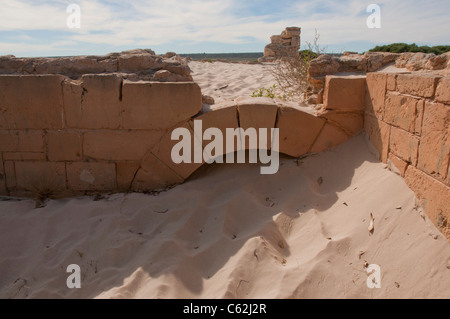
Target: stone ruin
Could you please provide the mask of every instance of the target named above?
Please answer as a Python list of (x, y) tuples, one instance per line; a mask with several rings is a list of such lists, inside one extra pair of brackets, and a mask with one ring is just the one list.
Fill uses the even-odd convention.
[(137, 81), (180, 82), (193, 81), (187, 59), (181, 57), (175, 53), (169, 52), (161, 56), (155, 54), (154, 50), (146, 49), (136, 49), (99, 56), (85, 56), (38, 58), (19, 58), (12, 55), (4, 56), (0, 56), (0, 74), (28, 75), (49, 74), (58, 74), (66, 76), (72, 79), (79, 79), (86, 74), (115, 74), (126, 80), (133, 81)]
[(322, 104), (325, 85), (325, 80), (327, 75), (359, 74), (364, 75), (369, 72), (373, 72), (378, 71), (390, 65), (407, 72), (415, 71), (424, 72), (431, 72), (443, 76), (448, 76), (450, 73), (450, 52), (439, 55), (420, 53), (401, 53), (379, 52), (367, 52), (364, 54), (359, 54), (351, 52), (345, 52), (340, 56), (335, 56), (324, 54), (311, 61), (308, 71), (307, 78), (309, 84), (304, 96), (304, 100), (310, 104)]
[[(191, 78), (187, 64), (174, 53), (158, 56), (151, 50), (133, 50), (101, 56), (88, 56), (61, 58), (30, 58), (0, 57), (0, 195), (15, 196), (37, 196), (41, 190), (50, 197), (62, 197), (110, 192), (156, 192), (170, 188), (187, 180), (203, 163), (173, 163), (170, 153), (176, 143), (171, 137), (174, 129), (182, 127), (195, 134), (194, 120), (202, 120), (205, 128), (216, 127), (223, 132), (228, 128), (279, 128), (279, 152), (296, 158), (330, 149), (364, 131), (379, 159), (403, 178), (416, 195), (431, 221), (450, 239), (448, 200), (450, 193), (449, 147), (450, 127), (450, 54), (441, 55), (377, 53), (356, 54), (348, 53), (339, 57), (323, 55), (310, 64), (308, 79), (312, 87), (310, 99), (320, 99), (323, 104), (314, 110), (278, 104), (269, 98), (242, 98), (203, 108), (201, 89)], [(379, 72), (381, 67), (395, 63), (397, 72)]]
[(271, 43), (267, 45), (264, 50), (264, 57), (257, 60), (260, 62), (272, 62), (278, 59), (286, 57), (294, 57), (297, 55), (300, 48), (300, 35), (301, 29), (298, 27), (288, 27), (279, 35), (275, 35), (271, 36)]

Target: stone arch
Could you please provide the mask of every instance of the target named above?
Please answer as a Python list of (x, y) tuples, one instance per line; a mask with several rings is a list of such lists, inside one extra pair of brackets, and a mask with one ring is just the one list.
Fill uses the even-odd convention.
[(131, 184), (132, 191), (149, 191), (166, 188), (183, 182), (188, 178), (198, 169), (205, 164), (204, 160), (200, 163), (187, 163), (175, 164), (171, 158), (172, 147), (179, 141), (171, 141), (171, 135), (174, 129), (183, 127), (190, 131), (192, 139), (196, 138), (203, 142), (202, 147), (208, 143), (194, 133), (194, 120), (202, 120), (202, 130), (213, 127), (220, 129), (224, 135), (226, 128), (241, 128), (245, 130), (252, 127), (256, 129), (263, 128), (279, 128), (279, 153), (294, 157), (299, 157), (309, 153), (320, 152), (331, 148), (344, 142), (361, 131), (363, 124), (363, 118), (362, 111), (334, 110), (327, 110), (326, 107), (318, 111), (304, 107), (296, 107), (278, 104), (274, 100), (267, 98), (239, 98), (233, 101), (227, 101), (211, 106), (210, 110), (205, 110), (187, 121), (183, 122), (168, 130), (155, 146), (150, 149), (143, 159), (140, 168), (137, 172)]

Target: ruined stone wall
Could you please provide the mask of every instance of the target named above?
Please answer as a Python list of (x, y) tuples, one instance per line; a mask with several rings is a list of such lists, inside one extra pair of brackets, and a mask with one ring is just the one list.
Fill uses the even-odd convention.
[[(210, 127), (219, 128), (225, 136), (225, 128), (279, 128), (279, 152), (295, 157), (328, 149), (344, 142), (361, 131), (363, 126), (364, 79), (343, 79), (336, 77), (332, 80), (326, 95), (330, 97), (330, 105), (316, 114), (310, 109), (295, 108), (279, 105), (269, 98), (241, 98), (203, 108), (200, 87), (194, 82), (134, 82), (126, 80), (116, 74), (99, 74), (95, 75), (84, 75), (76, 81), (60, 75), (0, 75), (0, 194), (15, 196), (70, 196), (76, 194), (125, 191), (150, 191), (164, 189), (183, 182), (204, 163), (176, 164), (171, 160), (171, 149), (178, 141), (171, 141), (171, 133), (175, 128), (184, 127), (190, 131), (192, 137), (202, 141), (201, 137), (194, 136), (194, 120), (202, 120), (204, 130)], [(331, 103), (331, 100), (338, 99), (342, 86), (353, 99)]]
[(434, 223), (450, 239), (450, 170), (449, 166), (450, 148), (450, 77), (443, 77), (431, 74), (419, 74), (368, 73), (364, 128), (370, 140), (380, 154), (380, 160), (392, 167), (402, 176), (424, 206), (427, 214)]
[(155, 52), (149, 49), (137, 49), (116, 53), (112, 53), (102, 56), (85, 56), (37, 58), (19, 58), (12, 55), (4, 56), (0, 56), (0, 74), (20, 74), (24, 75), (41, 74), (57, 74), (64, 75), (73, 79), (77, 79), (86, 74), (119, 74), (122, 78), (134, 81), (144, 80), (149, 81), (172, 82), (177, 82), (192, 81), (187, 61), (173, 52), (169, 52), (161, 56), (155, 54)]
[(200, 87), (192, 82), (167, 83), (153, 82), (137, 82), (125, 81), (116, 75), (85, 75), (77, 82), (60, 75), (0, 75), (0, 194), (25, 195), (47, 188), (64, 192), (69, 190), (75, 192), (128, 190), (145, 154), (156, 144), (169, 128), (192, 117), (202, 109)]
[(77, 81), (61, 75), (0, 75), (0, 194), (16, 196), (68, 196), (95, 192), (148, 191), (163, 189), (183, 182), (204, 163), (174, 164), (171, 159), (171, 150), (177, 141), (170, 140), (173, 129), (183, 126), (191, 132), (192, 138), (202, 139), (194, 134), (194, 119), (203, 120), (203, 130), (215, 126), (225, 132), (225, 128), (279, 128), (279, 152), (296, 157), (329, 149), (344, 142), (364, 129), (371, 142), (379, 152), (381, 160), (397, 170), (421, 201), (432, 221), (450, 238), (449, 225), (450, 174), (449, 170), (450, 136), (450, 78), (427, 74), (367, 73), (367, 76), (325, 76), (324, 107), (313, 112), (311, 108), (287, 107), (266, 98), (241, 98), (203, 108), (201, 90), (195, 82), (163, 82), (129, 81), (116, 74), (83, 75)]
[(271, 36), (271, 43), (265, 46), (264, 52), (264, 56), (257, 61), (262, 62), (272, 62), (278, 60), (276, 59), (294, 57), (298, 56), (300, 47), (300, 37), (301, 29), (298, 27), (288, 27), (279, 35), (275, 35)]

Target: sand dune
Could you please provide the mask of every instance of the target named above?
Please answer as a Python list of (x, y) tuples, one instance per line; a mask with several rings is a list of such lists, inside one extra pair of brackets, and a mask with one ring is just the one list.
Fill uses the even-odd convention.
[(250, 97), (254, 91), (263, 88), (271, 88), (276, 82), (271, 72), (273, 65), (269, 64), (245, 64), (217, 62), (204, 62), (192, 61), (188, 63), (192, 71), (192, 77), (200, 86), (204, 95), (208, 95), (214, 98), (216, 103), (242, 96)]
[[(294, 298), (450, 298), (450, 245), (415, 204), (414, 194), (405, 184), (402, 178), (390, 171), (371, 153), (364, 137), (361, 135), (334, 149), (299, 161), (286, 157), (282, 158), (279, 174), (261, 176), (257, 164), (219, 164), (203, 167), (186, 183), (159, 195), (131, 194), (115, 194), (96, 201), (88, 197), (49, 201), (45, 207), (36, 210), (33, 200), (0, 201), (0, 298)], [(66, 266), (77, 263), (81, 268), (82, 289), (67, 289), (66, 284)], [(368, 276), (364, 267), (365, 262), (381, 266), (381, 289), (368, 289), (366, 282)], [(375, 218), (375, 230), (371, 236), (368, 230), (370, 212)]]

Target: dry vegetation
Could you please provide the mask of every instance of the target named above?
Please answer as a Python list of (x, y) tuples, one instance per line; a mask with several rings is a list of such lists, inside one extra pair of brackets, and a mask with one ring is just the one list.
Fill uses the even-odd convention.
[(318, 43), (320, 36), (316, 31), (313, 43), (306, 42), (307, 46), (307, 49), (299, 52), (299, 55), (293, 58), (292, 57), (280, 59), (277, 63), (272, 72), (272, 73), (278, 84), (278, 88), (290, 99), (302, 97), (308, 86), (308, 79), (307, 79), (309, 63), (319, 55), (324, 53), (325, 49), (320, 47)]

